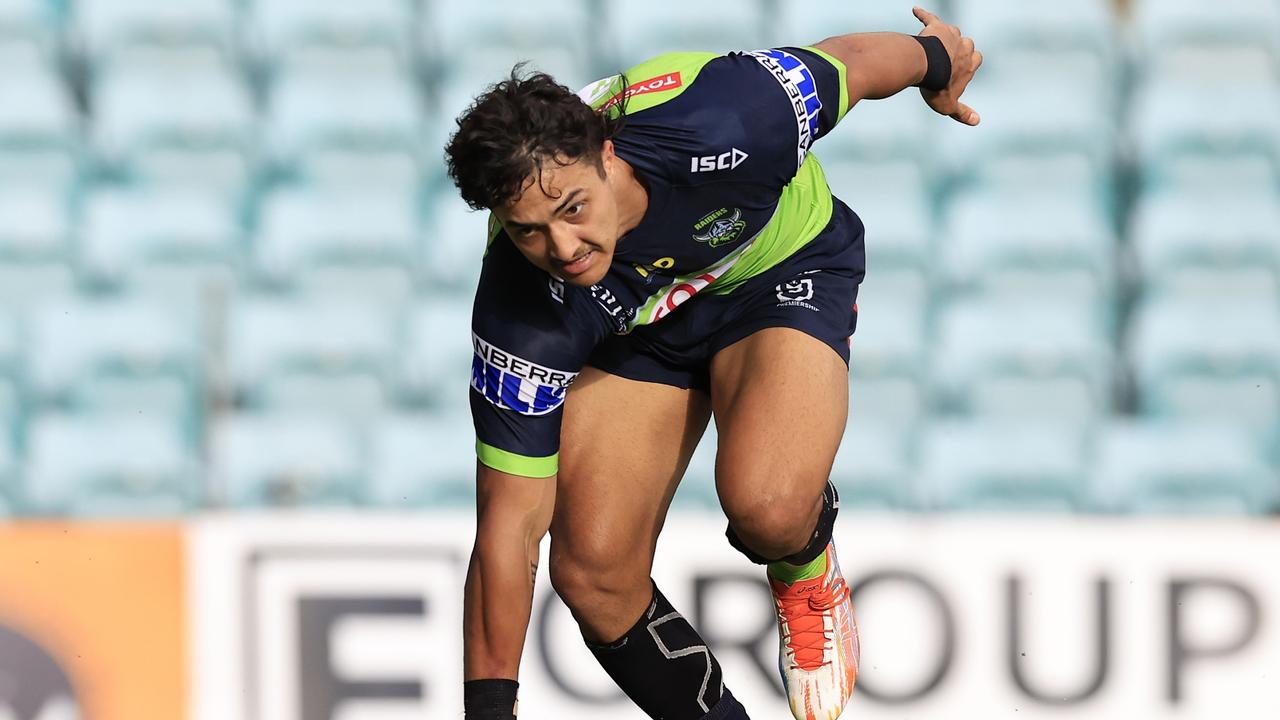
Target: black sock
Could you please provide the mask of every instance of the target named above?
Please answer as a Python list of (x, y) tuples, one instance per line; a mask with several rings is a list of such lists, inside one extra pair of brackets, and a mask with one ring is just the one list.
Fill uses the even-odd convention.
[(745, 710), (724, 687), (721, 668), (704, 641), (683, 616), (676, 612), (654, 584), (653, 600), (638, 622), (622, 637), (609, 644), (588, 644), (589, 648), (606, 672), (633, 702), (652, 718), (663, 720), (747, 720)]

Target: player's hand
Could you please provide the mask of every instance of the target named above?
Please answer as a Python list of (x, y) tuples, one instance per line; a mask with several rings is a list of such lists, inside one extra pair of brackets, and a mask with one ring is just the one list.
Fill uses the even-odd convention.
[(943, 91), (932, 91), (921, 88), (923, 100), (934, 110), (967, 125), (976, 126), (980, 121), (980, 114), (958, 100), (982, 63), (983, 59), (982, 53), (976, 50), (973, 39), (963, 36), (958, 28), (944, 22), (935, 15), (919, 7), (915, 7), (912, 14), (925, 25), (920, 36), (937, 36), (950, 56), (952, 69), (950, 83)]

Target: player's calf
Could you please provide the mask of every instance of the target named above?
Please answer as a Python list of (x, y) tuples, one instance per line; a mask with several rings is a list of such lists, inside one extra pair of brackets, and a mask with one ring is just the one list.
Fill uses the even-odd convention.
[(606, 672), (637, 706), (651, 717), (666, 720), (747, 720), (746, 711), (725, 687), (720, 665), (704, 641), (682, 615), (677, 612), (654, 584), (652, 600), (640, 618), (625, 634), (610, 643), (587, 644)]

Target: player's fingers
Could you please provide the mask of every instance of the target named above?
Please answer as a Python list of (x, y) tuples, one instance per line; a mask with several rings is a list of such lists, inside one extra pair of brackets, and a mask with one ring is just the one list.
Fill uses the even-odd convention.
[(915, 17), (927, 27), (930, 25), (940, 22), (938, 17), (919, 6), (913, 8), (913, 13)]
[(972, 53), (975, 49), (975, 44), (972, 38), (964, 35), (961, 39), (960, 43), (962, 51), (966, 53)]
[(980, 115), (973, 109), (962, 103), (958, 103), (958, 110), (954, 113), (950, 115), (950, 117), (964, 124), (971, 126), (975, 126), (979, 124), (980, 120)]
[(973, 70), (975, 71), (981, 67), (983, 62), (983, 54), (979, 51), (975, 50), (973, 53)]

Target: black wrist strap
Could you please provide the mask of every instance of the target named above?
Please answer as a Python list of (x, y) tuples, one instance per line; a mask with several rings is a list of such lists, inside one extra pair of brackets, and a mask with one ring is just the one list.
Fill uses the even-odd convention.
[(464, 682), (464, 708), (466, 720), (514, 720), (518, 686), (518, 681), (506, 679), (482, 679)]
[(913, 36), (921, 45), (926, 53), (927, 63), (927, 69), (923, 79), (917, 86), (930, 91), (942, 91), (948, 86), (952, 74), (951, 60), (941, 40), (935, 36)]

